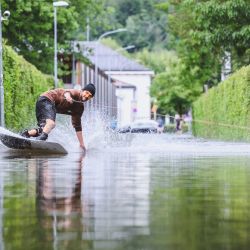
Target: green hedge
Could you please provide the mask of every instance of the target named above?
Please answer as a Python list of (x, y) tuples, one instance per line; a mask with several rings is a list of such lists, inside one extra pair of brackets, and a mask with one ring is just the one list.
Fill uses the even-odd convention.
[(43, 92), (49, 89), (53, 88), (53, 78), (49, 76), (43, 74), (39, 71), (32, 65), (26, 61), (9, 47), (4, 45), (3, 54), (4, 79), (5, 117), (5, 126), (10, 129), (14, 130), (18, 130), (22, 128), (31, 126), (35, 124), (35, 103), (38, 96)]
[(242, 68), (216, 87), (211, 89), (196, 101), (193, 105), (193, 134), (196, 136), (208, 138), (228, 140), (237, 140), (250, 141), (250, 70), (250, 66)]
[[(164, 128), (164, 132), (169, 133), (176, 133), (176, 124), (167, 124), (169, 125), (165, 125)], [(182, 124), (181, 129), (182, 127), (181, 132), (183, 133), (187, 133), (189, 130), (188, 124)]]

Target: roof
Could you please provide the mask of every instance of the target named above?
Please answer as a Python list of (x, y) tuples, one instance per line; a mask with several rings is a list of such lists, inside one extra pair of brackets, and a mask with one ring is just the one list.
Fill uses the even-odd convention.
[(129, 88), (136, 89), (136, 86), (132, 84), (121, 81), (122, 80), (112, 79), (114, 80), (113, 83), (116, 87), (125, 88)]
[(99, 67), (101, 70), (106, 71), (150, 71), (152, 70), (148, 68), (131, 59), (126, 57), (114, 50), (98, 42), (91, 42), (75, 41), (74, 44), (75, 44), (74, 49), (75, 51), (79, 51), (79, 48), (82, 52), (83, 56), (87, 57), (91, 62), (92, 63)]

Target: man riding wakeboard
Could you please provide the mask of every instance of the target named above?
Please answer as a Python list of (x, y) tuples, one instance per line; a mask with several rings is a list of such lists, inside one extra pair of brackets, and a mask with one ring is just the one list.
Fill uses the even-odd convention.
[(64, 89), (60, 88), (48, 91), (41, 94), (36, 103), (36, 115), (38, 128), (36, 128), (29, 130), (25, 130), (20, 134), (27, 138), (36, 137), (36, 140), (47, 140), (49, 134), (56, 125), (56, 114), (59, 113), (60, 114), (71, 115), (72, 124), (75, 129), (76, 133), (80, 146), (84, 151), (86, 150), (83, 137), (82, 130), (81, 117), (83, 113), (84, 109), (83, 103), (89, 100), (94, 97), (95, 93), (95, 86), (90, 83), (80, 90), (72, 89)]

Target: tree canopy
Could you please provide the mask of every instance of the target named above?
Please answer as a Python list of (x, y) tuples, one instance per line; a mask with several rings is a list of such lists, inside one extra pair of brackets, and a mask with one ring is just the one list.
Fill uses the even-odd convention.
[[(54, 49), (53, 18), (53, 5), (51, 0), (34, 1), (30, 0), (4, 0), (2, 4), (2, 11), (7, 10), (11, 11), (11, 15), (8, 22), (3, 22), (3, 37), (7, 40), (7, 44), (11, 45), (16, 51), (24, 56), (24, 58), (36, 66), (45, 73), (53, 74), (53, 53)], [(58, 46), (59, 50), (68, 48), (71, 40), (85, 30), (86, 24), (86, 18), (89, 13), (96, 14), (100, 11), (101, 7), (98, 0), (87, 0), (83, 1), (79, 0), (71, 0), (67, 8), (58, 7), (57, 14), (58, 42)]]
[[(178, 57), (181, 63), (181, 67), (177, 67), (171, 75), (165, 73), (155, 79), (152, 92), (163, 106), (169, 95), (174, 95), (177, 89), (183, 95), (190, 93), (184, 97), (185, 100), (194, 100), (202, 93), (203, 85), (213, 86), (220, 82), (221, 70), (225, 53), (228, 52), (232, 55), (232, 65), (233, 71), (238, 70), (241, 66), (249, 64), (250, 24), (249, 26), (250, 10), (249, 1), (245, 0), (177, 0), (169, 0), (167, 11), (168, 26), (167, 28), (169, 36), (173, 38), (170, 47), (177, 52)], [(173, 74), (179, 79), (172, 94), (168, 82), (177, 82), (172, 79)], [(160, 96), (159, 93), (164, 84), (166, 93)], [(177, 102), (176, 100), (172, 102), (173, 108)], [(187, 86), (184, 88), (179, 88), (182, 86)], [(188, 101), (189, 106), (192, 103)]]
[[(221, 70), (224, 58), (225, 52), (229, 52), (232, 57), (232, 71), (250, 63), (250, 9), (249, 0), (124, 0), (69, 0), (69, 8), (58, 8), (58, 49), (66, 51), (70, 48), (70, 40), (86, 40), (86, 27), (88, 18), (90, 29), (90, 40), (95, 40), (106, 31), (124, 27), (128, 30), (111, 36), (117, 42), (108, 41), (111, 45), (124, 47), (130, 45), (135, 45), (133, 57), (140, 62), (153, 69), (156, 73), (150, 93), (155, 97), (163, 112), (187, 110), (191, 104), (203, 91), (203, 85), (214, 86), (220, 82)], [(34, 1), (30, 0), (2, 0), (2, 10), (10, 10), (11, 16), (8, 22), (3, 22), (3, 35), (6, 41), (10, 45), (19, 53), (45, 73), (53, 74), (53, 44), (54, 40), (53, 29), (53, 8), (51, 0)]]
[[(144, 48), (147, 48), (151, 50), (156, 47), (161, 48), (168, 47), (166, 42), (167, 38), (166, 34), (167, 21), (167, 17), (165, 13), (157, 6), (166, 0), (105, 0), (105, 13), (107, 14), (101, 16), (102, 21), (101, 26), (93, 28), (92, 32), (97, 37), (106, 31), (105, 29), (113, 30), (122, 27), (127, 28), (127, 32), (120, 33), (113, 36), (122, 46), (126, 46), (132, 44), (136, 46), (135, 50), (137, 51)], [(98, 28), (98, 33), (95, 32)], [(99, 19), (97, 16), (97, 20)]]

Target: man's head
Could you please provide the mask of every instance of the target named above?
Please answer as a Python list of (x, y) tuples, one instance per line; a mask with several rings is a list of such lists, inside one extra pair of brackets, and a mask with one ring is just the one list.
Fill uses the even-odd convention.
[(90, 83), (91, 84), (87, 84), (82, 90), (81, 97), (82, 97), (82, 101), (85, 102), (89, 100), (93, 97), (94, 97), (95, 93), (95, 88), (94, 84)]

